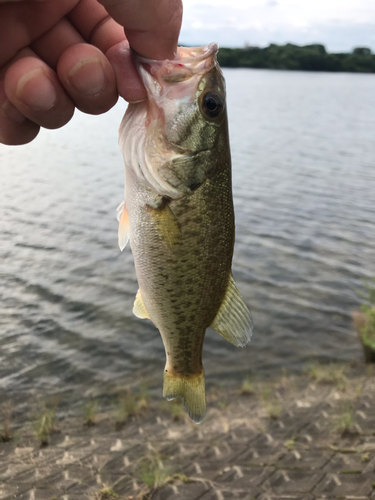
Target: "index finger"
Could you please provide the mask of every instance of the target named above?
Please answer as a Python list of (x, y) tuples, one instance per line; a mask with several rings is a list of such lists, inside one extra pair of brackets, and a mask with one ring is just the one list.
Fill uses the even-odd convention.
[(99, 0), (113, 18), (124, 27), (126, 36), (130, 45), (136, 52), (145, 57), (152, 59), (174, 59), (177, 54), (177, 45), (182, 19), (182, 0)]
[[(124, 30), (114, 19), (110, 17), (104, 7), (95, 0), (80, 0), (76, 7), (69, 14), (69, 19), (81, 34), (87, 42), (92, 44), (99, 48), (106, 56), (109, 60), (115, 72), (118, 92), (125, 100), (131, 102), (146, 99), (146, 91), (136, 69), (133, 64), (128, 42), (125, 37)], [(86, 15), (89, 11), (90, 15)]]

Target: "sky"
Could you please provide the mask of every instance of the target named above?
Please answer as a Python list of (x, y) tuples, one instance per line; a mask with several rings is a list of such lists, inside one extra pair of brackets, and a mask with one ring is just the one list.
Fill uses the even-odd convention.
[(375, 53), (375, 0), (184, 0), (184, 16), (180, 40), (181, 44), (192, 45), (203, 45), (215, 40), (219, 45), (230, 47), (257, 46), (264, 47), (271, 43), (284, 44), (289, 42), (301, 45), (316, 43), (323, 43), (329, 52), (350, 52), (355, 47), (370, 47)]

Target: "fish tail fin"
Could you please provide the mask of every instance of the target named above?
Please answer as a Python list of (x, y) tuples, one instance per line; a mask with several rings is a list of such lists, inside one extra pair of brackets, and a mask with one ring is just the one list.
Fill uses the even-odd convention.
[(166, 370), (164, 372), (163, 395), (167, 400), (171, 400), (177, 397), (181, 397), (183, 399), (185, 408), (192, 420), (197, 424), (201, 422), (206, 414), (205, 379), (203, 367), (201, 373), (197, 375), (184, 376), (176, 374)]

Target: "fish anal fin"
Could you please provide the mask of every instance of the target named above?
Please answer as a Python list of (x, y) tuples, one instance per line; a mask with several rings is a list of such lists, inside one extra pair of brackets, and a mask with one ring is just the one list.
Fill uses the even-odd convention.
[(153, 208), (149, 207), (152, 219), (158, 234), (161, 239), (166, 245), (166, 246), (172, 250), (178, 245), (180, 238), (180, 229), (177, 220), (170, 207), (168, 203), (163, 203), (159, 208)]
[(121, 252), (125, 248), (129, 240), (129, 219), (127, 210), (124, 202), (122, 202), (117, 209), (117, 220), (119, 221), (118, 236), (118, 242)]
[(149, 315), (143, 301), (140, 290), (138, 290), (134, 303), (133, 308), (133, 314), (137, 317), (141, 319), (150, 319)]
[(250, 340), (253, 326), (249, 311), (242, 298), (235, 284), (232, 274), (230, 274), (226, 292), (220, 308), (210, 327), (218, 333), (229, 342), (238, 347), (243, 347), (247, 345)]
[(201, 422), (205, 416), (206, 410), (205, 383), (204, 371), (202, 367), (201, 373), (187, 376), (173, 373), (172, 371), (166, 369), (164, 372), (163, 395), (167, 400), (171, 400), (177, 397), (181, 397), (183, 399), (185, 408), (191, 419), (197, 424)]

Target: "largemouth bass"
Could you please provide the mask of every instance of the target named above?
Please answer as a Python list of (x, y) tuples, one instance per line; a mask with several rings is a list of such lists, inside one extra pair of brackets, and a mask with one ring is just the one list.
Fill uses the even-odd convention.
[(231, 164), (226, 107), (225, 80), (216, 60), (217, 44), (211, 44), (206, 47), (190, 48), (179, 48), (180, 60), (155, 61), (135, 56), (136, 66), (148, 93), (148, 100), (129, 105), (120, 127), (119, 140), (125, 163), (125, 199), (118, 209), (119, 229), (119, 245), (122, 250), (130, 239), (139, 287), (133, 310), (137, 317), (150, 319), (160, 331), (166, 352), (166, 364), (164, 374), (163, 395), (169, 400), (179, 396), (184, 400), (185, 408), (194, 422), (199, 423), (205, 415), (206, 407), (204, 371), (202, 364), (202, 350), (205, 332), (209, 326), (234, 345), (245, 346), (250, 340), (252, 323), (248, 309), (235, 285), (231, 272), (235, 228), (231, 183)]

